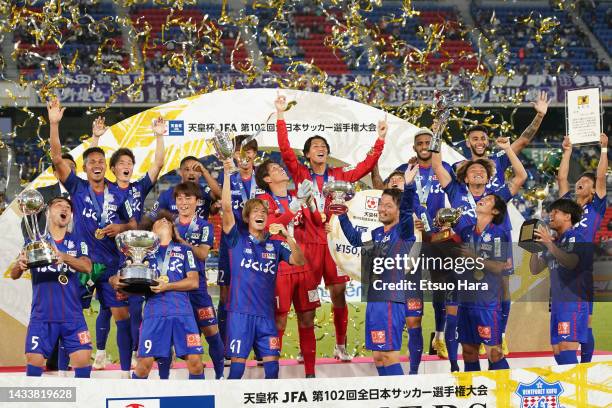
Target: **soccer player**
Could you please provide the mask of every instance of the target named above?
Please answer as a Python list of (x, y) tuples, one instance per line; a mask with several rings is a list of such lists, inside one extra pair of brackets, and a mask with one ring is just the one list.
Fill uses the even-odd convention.
[[(60, 338), (63, 347), (70, 356), (71, 365), (75, 370), (75, 378), (86, 378), (90, 376), (91, 339), (82, 310), (80, 284), (77, 272), (89, 274), (92, 267), (87, 243), (76, 233), (67, 232), (72, 219), (72, 204), (70, 200), (60, 196), (51, 200), (47, 209), (48, 237), (56, 247), (57, 264), (30, 269), (33, 290), (31, 314), (26, 336), (25, 348), (27, 365), (26, 372), (27, 376), (41, 376), (47, 359)], [(10, 273), (12, 279), (19, 279), (27, 269), (25, 253), (22, 252)]]
[(286, 238), (285, 242), (271, 239), (266, 230), (268, 211), (264, 201), (256, 198), (247, 200), (242, 211), (242, 221), (247, 228), (238, 228), (232, 209), (230, 169), (233, 161), (229, 159), (223, 162), (225, 171), (222, 194), (223, 230), (230, 256), (231, 279), (226, 307), (228, 312), (227, 321), (227, 333), (225, 343), (226, 353), (232, 359), (228, 379), (240, 379), (244, 372), (246, 359), (255, 345), (263, 361), (265, 378), (278, 378), (280, 346), (274, 316), (274, 298), (278, 266), (281, 261), (300, 266), (304, 265), (304, 257), (300, 247), (281, 224), (279, 232)]
[(75, 233), (86, 242), (90, 250), (92, 263), (92, 281), (95, 281), (100, 301), (103, 307), (109, 307), (117, 326), (117, 341), (123, 378), (129, 378), (132, 352), (132, 345), (129, 310), (126, 296), (115, 291), (108, 282), (108, 278), (118, 272), (122, 258), (114, 239), (119, 233), (129, 230), (136, 221), (129, 218), (125, 208), (127, 194), (116, 185), (105, 179), (106, 163), (104, 151), (100, 147), (87, 148), (83, 154), (84, 161), (83, 168), (87, 176), (87, 180), (80, 179), (62, 158), (62, 149), (59, 137), (59, 126), (64, 110), (57, 99), (53, 99), (47, 104), (50, 127), (50, 143), (51, 157), (59, 179), (70, 193), (75, 217)]
[[(197, 202), (201, 199), (199, 186), (192, 182), (179, 183), (175, 188), (174, 194), (179, 214), (174, 223), (178, 242), (192, 250), (196, 258), (199, 268), (199, 286), (197, 290), (189, 292), (189, 298), (197, 324), (204, 335), (209, 346), (209, 353), (215, 369), (216, 379), (223, 378), (224, 360), (224, 346), (218, 328), (215, 310), (210, 296), (207, 290), (206, 267), (205, 262), (214, 240), (214, 227), (208, 221), (196, 215)], [(160, 362), (158, 359), (158, 367)]]
[[(414, 138), (413, 149), (416, 156), (400, 166), (389, 176), (387, 184), (393, 185), (399, 181), (398, 173), (402, 175), (410, 164), (418, 164), (419, 172), (415, 178), (416, 192), (415, 213), (418, 219), (415, 223), (415, 228), (423, 231), (426, 240), (429, 233), (438, 231), (433, 222), (439, 210), (445, 207), (445, 194), (432, 168), (432, 153), (429, 149), (433, 135), (432, 131), (426, 128), (422, 128), (416, 131)], [(434, 310), (435, 330), (435, 336), (432, 342), (432, 347), (440, 358), (448, 358), (448, 353), (444, 339), (445, 321), (445, 304), (443, 291), (434, 291), (432, 305)], [(444, 280), (443, 271), (430, 270), (433, 281), (440, 282)], [(441, 162), (449, 174), (454, 174), (451, 165), (446, 162)], [(433, 246), (429, 245), (424, 248), (428, 255), (433, 256)], [(373, 177), (375, 187), (381, 183), (381, 179)], [(394, 181), (394, 174), (397, 179)]]
[[(179, 168), (177, 171), (181, 179), (181, 183), (190, 181), (200, 185), (202, 199), (198, 201), (197, 213), (200, 218), (208, 219), (210, 207), (214, 199), (220, 197), (221, 193), (221, 189), (218, 183), (210, 174), (204, 165), (194, 156), (186, 156), (181, 160)], [(158, 211), (163, 210), (167, 210), (174, 215), (178, 215), (177, 205), (174, 196), (174, 187), (171, 187), (161, 193), (150, 212), (144, 216), (141, 224), (141, 228), (148, 229), (153, 220), (157, 218)], [(204, 178), (207, 184), (203, 186), (199, 184), (200, 177)]]
[(549, 228), (556, 232), (556, 239), (545, 226), (540, 226), (535, 232), (536, 240), (542, 243), (545, 249), (541, 255), (532, 254), (530, 261), (531, 274), (538, 274), (548, 267), (550, 271), (551, 287), (551, 307), (550, 336), (555, 359), (559, 365), (578, 363), (576, 353), (579, 343), (586, 343), (588, 335), (589, 303), (592, 299), (592, 278), (593, 246), (591, 240), (585, 238), (578, 229), (571, 227), (581, 221), (582, 209), (578, 203), (567, 199), (558, 199), (549, 206)]
[[(116, 183), (122, 190), (127, 192), (128, 197), (125, 203), (127, 214), (137, 222), (141, 221), (145, 198), (153, 187), (164, 164), (164, 155), (165, 151), (164, 143), (165, 122), (161, 116), (153, 121), (152, 128), (156, 141), (154, 160), (146, 174), (137, 181), (131, 181), (135, 162), (135, 156), (129, 148), (120, 148), (113, 153), (110, 159), (110, 168), (116, 179)], [(96, 321), (96, 337), (97, 349), (93, 366), (97, 369), (103, 369), (107, 360), (105, 349), (106, 340), (110, 331), (110, 322), (111, 314), (109, 308), (101, 308)], [(133, 350), (132, 355), (132, 367), (135, 366), (139, 332), (142, 319), (142, 307), (145, 297), (132, 295), (128, 298), (131, 327), (132, 343)], [(104, 117), (100, 116), (93, 121), (92, 128), (92, 139), (89, 147), (98, 147), (100, 138), (107, 130)]]
[[(239, 229), (246, 225), (242, 221), (242, 210), (246, 201), (255, 197), (264, 192), (257, 188), (255, 177), (255, 166), (254, 161), (257, 156), (258, 150), (258, 145), (256, 140), (247, 141), (242, 148), (243, 154), (241, 157), (240, 150), (243, 142), (247, 136), (245, 135), (238, 135), (235, 139), (235, 144), (234, 161), (237, 165), (238, 171), (230, 175), (231, 207)], [(226, 338), (226, 317), (227, 315), (225, 306), (228, 294), (231, 273), (228, 248), (225, 242), (225, 236), (222, 234), (220, 241), (218, 275), (217, 284), (219, 287), (219, 300), (217, 314), (219, 328), (222, 339)], [(222, 185), (225, 176), (224, 172), (220, 172), (217, 184)]]
[[(314, 321), (316, 310), (320, 305), (320, 301), (317, 288), (319, 283), (315, 279), (313, 272), (306, 267), (292, 267), (283, 263), (279, 266), (276, 284), (276, 325), (281, 348), (283, 336), (286, 327), (288, 314), (293, 303), (297, 315), (300, 350), (298, 361), (303, 360), (306, 378), (315, 378), (316, 343)], [(255, 175), (258, 187), (267, 192), (257, 197), (267, 202), (268, 208), (267, 226), (272, 230), (274, 224), (281, 224), (289, 230), (293, 229), (296, 241), (301, 247), (305, 229), (312, 229), (322, 225), (321, 215), (315, 205), (304, 205), (307, 200), (312, 203), (312, 184), (309, 180), (305, 180), (299, 185), (296, 194), (291, 194), (287, 189), (289, 178), (283, 168), (278, 164), (270, 160), (266, 160), (258, 167)], [(273, 238), (283, 239), (278, 235), (273, 235)]]
[[(190, 303), (188, 292), (199, 289), (199, 281), (197, 260), (192, 250), (187, 246), (179, 243), (174, 226), (173, 215), (166, 210), (158, 212), (158, 218), (152, 226), (152, 231), (159, 236), (160, 245), (155, 254), (146, 258), (152, 268), (156, 269), (159, 274), (158, 285), (150, 287), (153, 295), (147, 297), (145, 305), (138, 352), (138, 363), (132, 375), (132, 379), (147, 379), (155, 358), (168, 358), (173, 345), (177, 355), (185, 359), (190, 379), (204, 379), (204, 368), (201, 360), (202, 348), (199, 332)], [(117, 291), (126, 285), (120, 282), (119, 275), (114, 275), (109, 281)]]
[[(371, 240), (373, 244), (373, 270), (366, 272), (371, 274), (367, 293), (366, 326), (365, 332), (366, 348), (372, 351), (375, 364), (379, 375), (403, 375), (400, 358), (403, 330), (407, 313), (420, 309), (422, 314), (422, 291), (385, 289), (384, 284), (401, 284), (406, 278), (405, 267), (401, 265), (388, 266), (386, 260), (408, 255), (415, 241), (413, 217), (415, 187), (413, 182), (419, 167), (415, 165), (406, 169), (404, 192), (397, 189), (384, 189), (378, 205), (379, 221), (384, 225), (371, 231)], [(422, 352), (423, 342), (419, 315), (411, 313), (414, 323), (409, 330), (409, 342), (419, 343), (420, 347), (413, 348), (416, 354), (410, 353), (410, 374), (417, 374)], [(355, 247), (364, 247), (360, 232), (355, 229), (347, 215), (343, 214), (338, 217), (344, 234), (351, 245)], [(381, 263), (385, 265), (382, 271), (375, 270)], [(421, 278), (416, 275), (414, 282), (419, 282)]]
[(461, 257), (465, 260), (470, 258), (474, 260), (475, 268), (457, 275), (457, 279), (472, 283), (486, 283), (488, 288), (475, 291), (458, 291), (458, 340), (462, 346), (465, 371), (480, 371), (479, 354), (479, 345), (483, 343), (489, 360), (489, 370), (505, 369), (509, 368), (501, 346), (502, 340), (501, 322), (502, 274), (510, 265), (511, 240), (503, 227), (503, 221), (507, 211), (505, 200), (496, 194), (489, 194), (479, 200), (475, 209), (477, 221), (475, 225), (467, 225), (459, 234), (464, 245), (460, 252)]
[[(486, 194), (497, 194), (506, 202), (510, 201), (527, 179), (527, 173), (517, 156), (512, 149), (510, 144), (506, 138), (497, 138), (497, 144), (507, 155), (512, 165), (514, 173), (513, 179), (499, 187), (486, 188), (495, 173), (494, 165), (491, 160), (483, 158), (465, 161), (457, 170), (457, 179), (455, 180), (443, 165), (440, 153), (432, 153), (432, 166), (440, 184), (448, 197), (451, 207), (456, 208), (463, 208), (463, 214), (455, 227), (455, 231), (460, 231), (467, 226), (476, 224), (476, 203)], [(456, 338), (457, 318), (457, 302), (453, 299), (448, 299), (446, 305), (446, 313), (445, 340), (452, 371), (459, 371), (457, 360), (457, 342)], [(504, 229), (509, 235), (510, 227), (509, 216), (506, 214), (504, 218)], [(504, 303), (506, 296), (502, 302), (502, 334), (504, 326)], [(504, 274), (510, 273), (507, 270)]]
[[(607, 207), (607, 189), (606, 174), (608, 167), (608, 157), (607, 153), (608, 139), (607, 135), (602, 133), (600, 137), (601, 152), (596, 174), (590, 172), (582, 173), (575, 185), (575, 198), (577, 202), (583, 209), (582, 219), (574, 227), (590, 242), (594, 241), (596, 233), (599, 229)], [(560, 198), (572, 199), (569, 189), (568, 175), (572, 149), (572, 145), (568, 137), (564, 137), (563, 146), (563, 154), (557, 176)], [(581, 363), (591, 362), (594, 349), (594, 339), (592, 328), (593, 303), (590, 303), (589, 316), (589, 324), (587, 342), (581, 344)]]
[[(324, 215), (324, 223), (328, 218), (326, 199), (322, 193), (324, 183), (332, 180), (357, 181), (369, 173), (377, 162), (383, 150), (388, 127), (386, 120), (378, 122), (378, 137), (375, 144), (363, 161), (359, 163), (351, 170), (340, 167), (328, 167), (327, 161), (330, 150), (327, 140), (321, 136), (316, 135), (309, 138), (305, 142), (303, 152), (310, 164), (310, 168), (300, 164), (289, 142), (284, 113), (286, 106), (286, 98), (280, 94), (275, 101), (275, 105), (277, 113), (277, 129), (278, 143), (282, 158), (294, 183), (298, 184), (307, 179), (312, 181), (314, 186), (314, 196), (318, 211)], [(307, 256), (308, 267), (318, 275), (318, 279), (323, 278), (326, 286), (329, 290), (333, 306), (336, 341), (334, 352), (334, 357), (343, 361), (350, 361), (351, 357), (346, 351), (346, 336), (348, 321), (348, 310), (345, 297), (346, 284), (351, 278), (347, 275), (339, 275), (336, 265), (329, 251), (325, 229), (324, 225), (306, 233), (304, 241), (304, 252)]]

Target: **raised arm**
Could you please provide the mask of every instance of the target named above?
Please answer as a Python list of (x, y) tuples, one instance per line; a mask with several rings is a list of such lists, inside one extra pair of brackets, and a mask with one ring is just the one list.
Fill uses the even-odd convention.
[(379, 169), (378, 163), (376, 163), (373, 168), (371, 174), (373, 188), (376, 189), (381, 190), (385, 188), (384, 182), (380, 174)]
[(449, 173), (444, 166), (442, 161), (441, 152), (432, 152), (432, 168), (439, 182), (441, 187), (444, 188), (452, 181), (452, 177)]
[(299, 171), (300, 165), (294, 152), (289, 143), (287, 128), (284, 118), (284, 112), (286, 108), (286, 98), (282, 95), (278, 95), (274, 103), (275, 105), (277, 117), (277, 135), (279, 148), (283, 161), (287, 167), (288, 171), (296, 183), (302, 181), (296, 178)]
[(222, 222), (223, 232), (229, 234), (235, 224), (235, 218), (233, 212), (232, 206), (231, 189), (231, 170), (233, 166), (232, 161), (233, 159), (229, 158), (223, 161), (224, 169), (224, 179), (223, 183), (221, 203), (222, 207)]
[(523, 132), (518, 139), (513, 142), (511, 146), (512, 150), (518, 155), (533, 139), (539, 128), (545, 115), (546, 115), (548, 107), (552, 99), (548, 99), (548, 95), (545, 91), (541, 91), (534, 102), (532, 102), (536, 115), (528, 127)]
[(364, 245), (361, 236), (361, 232), (355, 229), (350, 220), (347, 214), (343, 214), (338, 217), (343, 232), (345, 236), (349, 242), (353, 247), (360, 247)]
[(568, 136), (565, 136), (562, 145), (563, 152), (562, 157), (558, 171), (557, 178), (557, 182), (559, 190), (559, 197), (563, 196), (569, 192), (569, 183), (568, 179), (569, 169), (572, 152), (572, 145)]
[(527, 179), (528, 175), (522, 163), (516, 154), (513, 150), (507, 138), (501, 138), (501, 137), (496, 140), (497, 145), (505, 152), (513, 168), (514, 176), (508, 183), (508, 187), (510, 191), (513, 196), (517, 194), (520, 189)]
[(373, 168), (377, 163), (382, 153), (384, 146), (388, 128), (387, 120), (385, 115), (385, 119), (378, 122), (377, 129), (378, 137), (373, 147), (367, 154), (364, 160), (363, 160), (356, 165), (354, 169), (346, 171), (343, 171), (343, 180), (354, 182), (359, 180), (366, 175), (371, 172)]
[(105, 119), (103, 116), (99, 116), (92, 122), (92, 135), (89, 147), (97, 147), (99, 144), (99, 140), (101, 136), (105, 133), (108, 128), (105, 124)]
[(50, 130), (50, 147), (51, 159), (60, 182), (65, 182), (71, 172), (71, 168), (66, 164), (62, 158), (62, 148), (59, 136), (59, 125), (66, 107), (61, 107), (59, 99), (55, 98), (48, 102), (47, 103), (47, 107)]
[(148, 174), (150, 179), (153, 184), (157, 181), (159, 174), (164, 164), (165, 150), (164, 141), (165, 123), (164, 118), (160, 116), (152, 122), (152, 127), (153, 133), (155, 137), (156, 141), (156, 145), (154, 159), (153, 163), (148, 170)]
[(405, 240), (415, 239), (414, 228), (414, 222), (413, 218), (416, 189), (414, 181), (416, 175), (419, 170), (418, 164), (408, 165), (404, 176), (406, 182), (401, 199), (400, 206), (400, 216), (399, 225), (400, 237)]
[(608, 155), (607, 151), (608, 143), (608, 138), (606, 134), (602, 133), (600, 137), (601, 152), (596, 175), (596, 193), (598, 197), (604, 199), (607, 194), (606, 178), (606, 174), (608, 167)]

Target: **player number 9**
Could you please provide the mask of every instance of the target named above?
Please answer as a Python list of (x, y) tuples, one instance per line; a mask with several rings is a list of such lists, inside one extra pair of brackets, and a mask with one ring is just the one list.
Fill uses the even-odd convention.
[(148, 340), (145, 340), (144, 345), (146, 349), (146, 353), (148, 354), (151, 350), (152, 346), (152, 341), (150, 339), (146, 339)]

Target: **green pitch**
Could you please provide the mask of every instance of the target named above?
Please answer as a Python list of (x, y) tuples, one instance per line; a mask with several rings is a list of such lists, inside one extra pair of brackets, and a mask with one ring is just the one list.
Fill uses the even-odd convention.
[[(321, 357), (332, 357), (335, 340), (335, 335), (330, 303), (325, 303), (318, 309), (316, 321), (317, 355)], [(364, 333), (365, 303), (349, 303), (348, 351), (356, 355), (369, 355), (364, 343)], [(603, 317), (612, 315), (612, 303), (600, 303), (596, 305), (593, 321), (593, 327), (596, 343), (596, 350), (612, 351), (612, 326), (609, 320)], [(299, 350), (296, 318), (294, 313), (290, 313), (286, 332), (283, 341), (283, 347), (282, 358), (295, 358)], [(433, 329), (433, 310), (430, 303), (426, 303), (423, 321), (424, 349), (425, 353), (429, 348), (429, 336)], [(92, 341), (95, 348), (95, 321), (98, 313), (99, 303), (94, 299), (91, 309), (85, 311), (85, 315), (92, 337)], [(118, 363), (118, 355), (116, 343), (116, 329), (113, 321), (106, 349), (113, 362)], [(406, 353), (407, 343), (407, 333), (405, 330), (402, 353)], [(207, 351), (204, 355), (204, 360), (210, 360)], [(204, 350), (208, 350), (204, 339)]]

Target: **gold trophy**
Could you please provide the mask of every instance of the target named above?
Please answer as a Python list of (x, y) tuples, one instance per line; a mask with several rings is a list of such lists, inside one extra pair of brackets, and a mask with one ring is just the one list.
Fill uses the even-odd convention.
[(441, 208), (437, 213), (434, 219), (434, 225), (440, 229), (441, 231), (431, 234), (431, 243), (438, 243), (452, 240), (454, 233), (452, 230), (463, 213), (462, 208)]

